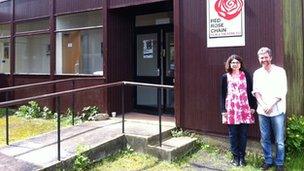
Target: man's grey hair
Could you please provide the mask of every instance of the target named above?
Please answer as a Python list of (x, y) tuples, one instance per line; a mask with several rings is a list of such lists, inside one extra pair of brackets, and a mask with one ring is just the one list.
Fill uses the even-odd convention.
[(258, 55), (268, 53), (271, 58), (272, 56), (272, 50), (270, 48), (266, 47), (262, 47), (258, 50), (257, 55), (260, 56)]

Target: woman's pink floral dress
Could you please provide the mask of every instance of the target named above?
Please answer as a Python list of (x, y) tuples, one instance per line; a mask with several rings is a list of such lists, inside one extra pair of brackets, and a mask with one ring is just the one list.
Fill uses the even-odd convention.
[(226, 124), (243, 124), (241, 123), (249, 124), (254, 123), (254, 118), (252, 114), (251, 114), (247, 93), (247, 85), (246, 80), (245, 73), (241, 71), (239, 75), (239, 77), (232, 77), (232, 75), (228, 73), (227, 74), (227, 95), (225, 103), (225, 108), (226, 106), (227, 113), (226, 117), (223, 117), (223, 123)]

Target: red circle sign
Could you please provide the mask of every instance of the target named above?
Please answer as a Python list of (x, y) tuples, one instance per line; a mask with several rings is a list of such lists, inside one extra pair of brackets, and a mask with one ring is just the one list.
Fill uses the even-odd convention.
[(230, 20), (238, 16), (242, 10), (243, 6), (243, 0), (217, 0), (215, 4), (215, 10), (217, 11), (218, 15), (224, 18), (225, 19)]

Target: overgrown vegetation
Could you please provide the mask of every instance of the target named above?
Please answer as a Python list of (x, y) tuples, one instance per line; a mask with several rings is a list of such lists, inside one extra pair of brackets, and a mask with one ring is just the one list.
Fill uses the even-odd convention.
[(79, 171), (83, 171), (88, 169), (91, 163), (90, 159), (83, 153), (88, 150), (88, 148), (82, 145), (79, 145), (76, 150), (76, 157), (74, 163), (74, 170)]
[(293, 115), (289, 117), (288, 116), (287, 122), (286, 141), (286, 159), (289, 166), (297, 170), (304, 170), (304, 163), (303, 165), (304, 158), (300, 152), (304, 152), (304, 116), (298, 115)]
[(28, 104), (20, 106), (16, 112), (16, 115), (20, 117), (29, 118), (40, 118), (49, 119), (54, 118), (54, 115), (52, 111), (48, 108), (46, 106), (41, 109), (41, 108), (38, 103), (34, 101), (29, 101)]
[[(6, 114), (6, 108), (0, 108), (0, 118), (5, 116)], [(8, 114), (10, 115), (14, 114), (16, 110), (14, 109), (12, 109), (8, 108)]]
[(94, 120), (94, 117), (98, 114), (100, 113), (100, 109), (96, 106), (86, 106), (88, 107), (84, 107), (82, 110), (82, 114), (81, 112), (80, 119), (83, 121), (90, 120)]
[(173, 163), (168, 162), (159, 160), (155, 157), (145, 154), (134, 152), (134, 150), (128, 146), (127, 148), (114, 155), (111, 156), (104, 159), (98, 163), (95, 164), (90, 170), (96, 171), (113, 170), (113, 171), (120, 170), (146, 170), (150, 171), (169, 170), (182, 170), (181, 167)]
[(290, 116), (292, 117), (288, 117), (287, 122), (286, 142), (286, 148), (288, 156), (289, 157), (290, 157), (296, 153), (300, 152), (300, 151), (304, 152), (304, 118), (303, 116), (295, 115)]
[[(38, 119), (28, 119), (20, 117), (14, 116), (10, 116), (9, 119), (10, 134), (9, 135), (9, 141), (12, 142), (24, 139), (47, 132), (51, 131), (56, 129), (56, 124), (57, 123), (52, 120)], [(4, 145), (5, 143), (5, 123), (6, 125), (5, 117), (1, 117), (3, 118), (0, 118), (0, 129), (4, 131), (1, 131), (0, 141), (0, 145)]]

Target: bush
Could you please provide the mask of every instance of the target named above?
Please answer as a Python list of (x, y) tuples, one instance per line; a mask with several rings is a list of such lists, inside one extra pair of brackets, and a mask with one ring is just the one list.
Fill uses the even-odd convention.
[(52, 118), (54, 116), (52, 112), (52, 111), (48, 110), (50, 109), (46, 107), (43, 107), (42, 111), (38, 103), (34, 101), (29, 101), (27, 105), (24, 105), (20, 106), (16, 112), (16, 115), (20, 117), (31, 118), (39, 118), (44, 117), (42, 118), (48, 119)]
[(294, 115), (290, 116), (292, 117), (288, 117), (287, 124), (286, 141), (286, 145), (287, 159), (290, 159), (292, 155), (301, 151), (304, 151), (304, 116)]
[(98, 107), (96, 106), (86, 106), (88, 107), (84, 107), (82, 110), (82, 113), (80, 117), (80, 118), (82, 121), (89, 120), (94, 120), (94, 116), (98, 114), (99, 112), (100, 114), (100, 111)]
[[(6, 108), (0, 108), (0, 118), (6, 116)], [(12, 109), (8, 108), (8, 114), (10, 115), (14, 114), (16, 110), (14, 109)]]
[(24, 105), (20, 106), (16, 112), (17, 116), (21, 117), (30, 118), (37, 118), (42, 117), (41, 109), (38, 104), (38, 103), (34, 101), (29, 101), (27, 105)]
[(76, 152), (76, 157), (74, 163), (74, 170), (80, 171), (85, 170), (87, 170), (89, 167), (91, 163), (90, 159), (83, 153), (88, 150), (87, 149), (85, 146), (80, 145), (80, 146), (77, 147)]

